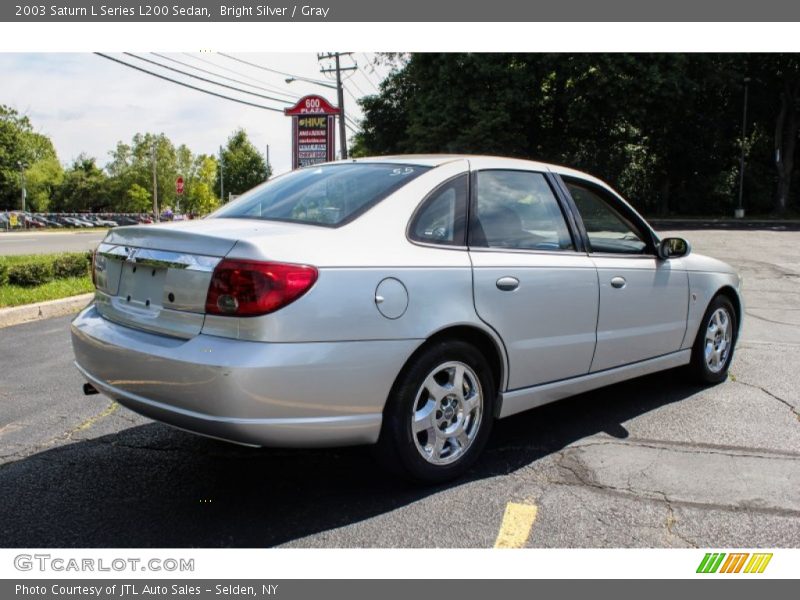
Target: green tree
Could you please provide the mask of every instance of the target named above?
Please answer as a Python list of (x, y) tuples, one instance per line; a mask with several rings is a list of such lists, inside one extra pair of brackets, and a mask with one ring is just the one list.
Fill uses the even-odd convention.
[(0, 209), (20, 209), (22, 177), (20, 162), (24, 167), (27, 198), (26, 206), (32, 210), (46, 210), (51, 200), (54, 190), (59, 184), (62, 170), (52, 143), (46, 136), (35, 132), (28, 118), (9, 107), (0, 104)]
[[(739, 156), (743, 147), (748, 156), (745, 184), (746, 203), (755, 213), (798, 206), (798, 161), (794, 160), (800, 126), (800, 59), (795, 55), (695, 54), (425, 54), (403, 57), (375, 95), (361, 100), (365, 118), (352, 146), (356, 155), (426, 152), (491, 153), (571, 165), (613, 182), (639, 208), (649, 213), (732, 214), (738, 195)], [(747, 138), (741, 139), (743, 79), (747, 75), (752, 77)]]
[(108, 179), (105, 173), (97, 166), (95, 158), (82, 154), (73, 163), (64, 173), (60, 185), (56, 188), (50, 209), (59, 212), (73, 212), (107, 210), (111, 209), (108, 193)]
[(220, 174), (224, 179), (224, 191), (225, 195), (231, 194), (238, 195), (267, 180), (271, 173), (269, 166), (265, 162), (264, 157), (259, 153), (250, 141), (244, 129), (238, 129), (231, 135), (222, 151), (222, 169), (218, 170), (214, 186), (216, 190), (220, 190)]
[[(110, 191), (115, 209), (127, 211), (132, 202), (129, 192), (136, 185), (134, 196), (138, 202), (141, 198), (140, 188), (148, 191), (151, 199), (153, 188), (152, 177), (154, 150), (157, 172), (159, 210), (175, 204), (175, 183), (178, 173), (178, 153), (173, 143), (165, 134), (137, 133), (132, 139), (130, 145), (120, 141), (111, 153), (111, 161), (105, 166), (110, 178)], [(148, 207), (141, 206), (137, 211), (152, 212), (152, 200)]]
[(64, 178), (64, 171), (59, 161), (54, 155), (37, 161), (26, 170), (27, 207), (31, 212), (48, 212), (54, 203)]
[(182, 212), (203, 215), (212, 211), (219, 206), (219, 200), (214, 191), (217, 174), (217, 161), (215, 157), (206, 155), (200, 155), (194, 158), (190, 170), (185, 178), (185, 187), (184, 198), (181, 202)]
[(134, 182), (125, 193), (124, 203), (119, 207), (123, 212), (140, 213), (150, 212), (152, 209), (152, 197), (148, 190)]

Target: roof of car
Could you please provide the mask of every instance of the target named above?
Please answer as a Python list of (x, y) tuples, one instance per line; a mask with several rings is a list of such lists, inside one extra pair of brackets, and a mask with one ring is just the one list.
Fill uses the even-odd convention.
[(520, 168), (554, 172), (559, 174), (583, 178), (605, 185), (599, 180), (586, 173), (563, 166), (537, 161), (515, 158), (485, 155), (453, 154), (410, 154), (406, 155), (398, 155), (376, 156), (360, 158), (353, 158), (338, 162), (364, 162), (404, 164), (433, 167), (459, 160), (468, 160), (474, 168), (484, 169), (491, 168), (511, 168), (516, 167)]

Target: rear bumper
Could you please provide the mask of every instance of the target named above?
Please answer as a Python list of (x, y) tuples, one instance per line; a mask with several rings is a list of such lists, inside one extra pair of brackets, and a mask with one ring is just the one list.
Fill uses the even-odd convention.
[(72, 340), (78, 369), (99, 391), (137, 413), (199, 434), (254, 446), (312, 447), (366, 444), (378, 441), (383, 407), (394, 379), (408, 357), (420, 342), (415, 340), (297, 343), (286, 344), (243, 341), (200, 334), (187, 341), (136, 330), (106, 320), (91, 304), (71, 323)]

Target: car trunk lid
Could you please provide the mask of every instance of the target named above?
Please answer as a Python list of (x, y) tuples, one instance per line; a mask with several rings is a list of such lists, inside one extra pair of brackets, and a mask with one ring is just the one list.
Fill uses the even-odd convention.
[(259, 228), (251, 223), (228, 220), (205, 220), (185, 223), (124, 227), (112, 230), (98, 248), (95, 260), (96, 304), (100, 313), (107, 319), (135, 328), (182, 338), (190, 338), (200, 333), (204, 322), (206, 295), (215, 266), (234, 246), (240, 238)]

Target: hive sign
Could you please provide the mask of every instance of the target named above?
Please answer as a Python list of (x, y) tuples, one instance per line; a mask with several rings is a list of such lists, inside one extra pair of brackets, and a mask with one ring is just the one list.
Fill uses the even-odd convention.
[(334, 160), (335, 148), (335, 132), (334, 121), (336, 116), (340, 114), (340, 110), (328, 102), (325, 98), (315, 95), (309, 95), (300, 99), (295, 106), (285, 109), (285, 114), (292, 117), (292, 128), (293, 168), (298, 168)]

